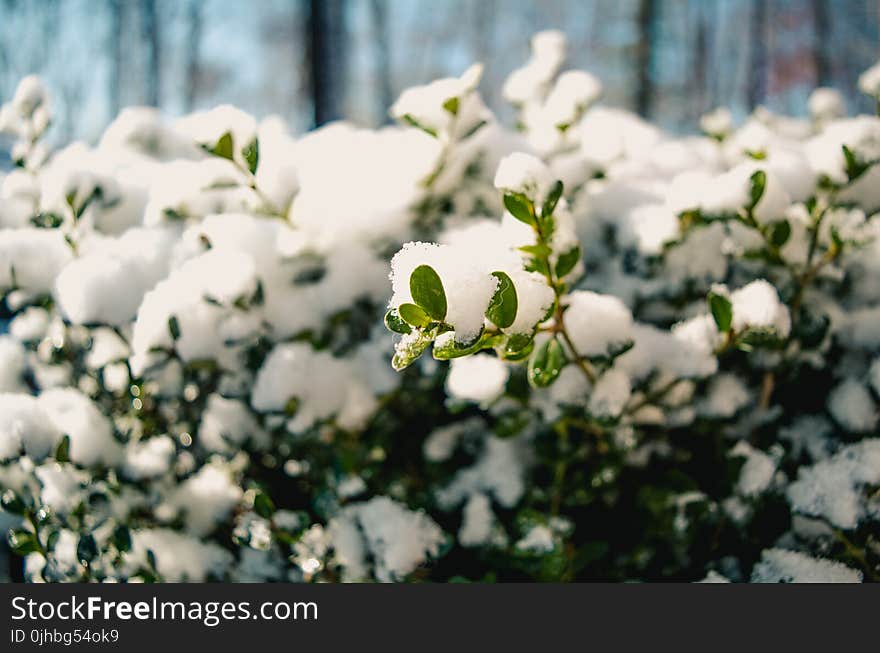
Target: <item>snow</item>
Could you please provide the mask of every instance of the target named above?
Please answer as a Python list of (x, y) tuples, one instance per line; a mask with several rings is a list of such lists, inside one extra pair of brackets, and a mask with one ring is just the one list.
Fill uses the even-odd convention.
[(733, 330), (741, 333), (749, 328), (766, 329), (771, 329), (781, 338), (788, 337), (791, 327), (791, 321), (788, 309), (780, 300), (776, 288), (765, 280), (759, 279), (748, 284), (730, 294), (730, 299), (733, 309)]
[(604, 373), (598, 380), (589, 398), (588, 409), (592, 415), (600, 417), (618, 417), (622, 412), (631, 395), (631, 381), (627, 374), (621, 370), (611, 369)]
[(231, 470), (218, 463), (205, 465), (195, 474), (187, 479), (177, 487), (169, 498), (169, 504), (184, 513), (187, 530), (197, 536), (204, 536), (211, 532), (218, 523), (226, 519), (234, 508), (242, 500), (243, 492), (233, 477)]
[(842, 427), (851, 432), (871, 432), (878, 423), (878, 409), (865, 385), (853, 378), (848, 378), (835, 386), (829, 395), (827, 403), (830, 414)]
[(535, 525), (515, 544), (516, 548), (521, 550), (539, 554), (549, 552), (553, 550), (555, 546), (551, 529), (544, 525)]
[(729, 418), (734, 416), (737, 412), (751, 401), (751, 394), (746, 386), (739, 377), (731, 373), (719, 373), (711, 379), (706, 400), (701, 408), (701, 412), (709, 417), (720, 418)]
[(462, 524), (458, 533), (458, 539), (462, 546), (471, 547), (483, 545), (490, 539), (494, 519), (489, 498), (484, 494), (476, 493), (471, 495), (464, 506)]
[(774, 548), (763, 550), (761, 559), (752, 571), (751, 582), (756, 583), (857, 583), (862, 581), (862, 573), (846, 566), (841, 563), (819, 558), (815, 558), (795, 551)]
[(348, 524), (335, 523), (330, 529), (335, 546), (343, 551), (342, 559), (350, 580), (362, 579), (366, 574), (366, 555), (371, 555), (375, 578), (381, 582), (401, 580), (437, 553), (444, 537), (443, 533), (433, 520), (422, 512), (409, 510), (401, 504), (387, 497), (379, 496), (366, 502), (348, 505), (342, 512), (343, 519), (350, 520)]
[(16, 229), (0, 229), (0, 289), (19, 288), (39, 293), (49, 293), (59, 272), (72, 258), (71, 250), (60, 231), (25, 227)]
[(738, 490), (745, 497), (755, 497), (766, 491), (771, 485), (777, 464), (774, 458), (760, 450), (753, 447), (744, 441), (739, 441), (730, 452), (733, 457), (743, 457), (745, 461), (741, 469), (738, 484)]
[(155, 556), (157, 571), (164, 582), (203, 582), (213, 576), (221, 576), (223, 572), (232, 562), (232, 554), (213, 543), (201, 541), (197, 538), (169, 529), (153, 528), (132, 531), (132, 550), (124, 556), (133, 573), (138, 567), (146, 566), (148, 550)]
[(451, 360), (450, 370), (446, 382), (447, 393), (452, 397), (466, 401), (472, 401), (482, 405), (487, 405), (502, 395), (509, 375), (509, 368), (504, 362), (492, 355), (483, 353), (472, 356), (459, 358)]
[(823, 518), (839, 528), (854, 529), (867, 514), (867, 502), (861, 493), (866, 486), (880, 482), (880, 439), (872, 438), (842, 448), (837, 454), (810, 467), (802, 467), (798, 473), (797, 480), (789, 486), (787, 494), (793, 508), (804, 514)]
[(112, 425), (95, 404), (86, 396), (77, 390), (70, 388), (60, 388), (45, 391), (37, 398), (38, 404), (55, 428), (70, 437), (70, 460), (86, 467), (98, 465), (112, 466), (118, 463), (122, 454), (121, 447), (113, 436)]
[(297, 399), (297, 409), (288, 426), (291, 431), (296, 432), (309, 428), (319, 422), (335, 416), (337, 423), (344, 428), (356, 428), (366, 420), (375, 408), (376, 402), (368, 377), (357, 367), (357, 361), (337, 358), (328, 353), (313, 350), (309, 345), (301, 343), (289, 343), (276, 346), (270, 353), (257, 374), (251, 395), (251, 405), (259, 412), (280, 412), (286, 410), (291, 399)]
[(841, 93), (835, 89), (829, 88), (821, 87), (814, 90), (810, 95), (808, 101), (808, 107), (811, 117), (815, 120), (823, 122), (840, 118), (846, 115), (846, 110), (845, 101)]
[(63, 436), (55, 422), (50, 421), (43, 407), (37, 399), (26, 394), (10, 393), (1, 393), (0, 398), (0, 460), (6, 460), (23, 453), (36, 461), (46, 457)]
[(525, 470), (526, 466), (521, 445), (514, 439), (503, 439), (490, 436), (485, 440), (483, 452), (473, 466), (461, 469), (457, 472), (448, 486), (439, 489), (436, 494), (438, 503), (443, 507), (448, 509), (458, 504), (476, 492), (491, 494), (502, 507), (510, 508), (516, 504), (525, 491)]
[(519, 152), (507, 156), (501, 161), (495, 174), (494, 183), (495, 188), (505, 193), (519, 194), (528, 198), (539, 208), (555, 181), (550, 170), (542, 160), (532, 155)]
[(624, 344), (631, 339), (633, 321), (631, 312), (621, 300), (611, 295), (603, 295), (589, 291), (575, 291), (568, 296), (568, 308), (564, 315), (565, 323), (577, 352), (584, 356), (600, 356), (607, 355), (610, 348)]

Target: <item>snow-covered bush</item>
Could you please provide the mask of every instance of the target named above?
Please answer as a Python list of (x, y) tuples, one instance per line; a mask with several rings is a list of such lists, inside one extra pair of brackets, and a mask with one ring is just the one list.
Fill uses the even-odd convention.
[[(340, 122), (295, 138), (276, 117), (260, 121), (228, 105), (172, 121), (147, 108), (126, 108), (95, 146), (77, 142), (51, 154), (41, 140), (51, 119), (49, 94), (38, 79), (28, 77), (0, 113), (0, 129), (13, 135), (15, 168), (0, 182), (0, 279), (7, 332), (0, 339), (0, 485), (10, 544), (29, 580), (249, 581), (562, 580), (851, 581), (876, 580), (880, 571), (880, 438), (878, 432), (880, 372), (880, 117), (846, 117), (840, 94), (821, 88), (809, 99), (810, 120), (792, 119), (759, 108), (739, 127), (724, 108), (703, 117), (704, 136), (672, 137), (629, 113), (596, 104), (602, 85), (586, 72), (562, 70), (566, 44), (560, 32), (536, 34), (531, 58), (503, 87), (518, 113), (516, 130), (501, 125), (478, 95), (481, 68), (405, 91), (390, 110), (400, 125), (373, 131)], [(876, 71), (868, 71), (859, 85), (877, 97)]]

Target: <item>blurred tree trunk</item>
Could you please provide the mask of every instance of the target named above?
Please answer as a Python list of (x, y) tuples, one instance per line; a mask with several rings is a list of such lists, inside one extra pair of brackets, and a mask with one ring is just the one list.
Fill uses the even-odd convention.
[(185, 109), (188, 113), (193, 110), (198, 92), (200, 72), (200, 51), (203, 23), (203, 0), (190, 0), (187, 7), (187, 29), (185, 81), (186, 86), (184, 100)]
[(693, 117), (697, 119), (710, 108), (710, 99), (708, 67), (709, 59), (708, 26), (706, 17), (703, 12), (698, 11), (695, 37), (694, 42), (693, 77), (692, 81), (694, 90), (692, 99), (694, 106)]
[(766, 93), (768, 67), (767, 56), (767, 3), (763, 0), (753, 0), (749, 20), (749, 35), (750, 39), (749, 64), (747, 71), (747, 106), (752, 109), (765, 101)]
[(814, 43), (813, 47), (817, 84), (821, 86), (827, 86), (831, 84), (832, 78), (831, 64), (827, 47), (831, 30), (831, 13), (827, 0), (812, 0), (814, 31)]
[(109, 78), (109, 111), (111, 119), (115, 118), (120, 112), (122, 105), (122, 75), (123, 71), (122, 56), (122, 38), (124, 5), (122, 0), (110, 0), (109, 4), (110, 14), (110, 35), (109, 51), (111, 68)]
[(309, 0), (309, 14), (307, 24), (307, 33), (309, 72), (309, 85), (313, 101), (314, 125), (319, 126), (325, 123), (342, 117), (345, 87), (346, 47), (345, 0)]
[(639, 0), (637, 19), (637, 25), (639, 37), (635, 58), (636, 66), (636, 78), (635, 101), (636, 110), (642, 117), (649, 117), (651, 112), (654, 98), (654, 82), (652, 74), (653, 58), (655, 49), (656, 23), (659, 17), (659, 11), (658, 0)]
[(371, 7), (372, 18), (376, 42), (375, 52), (376, 60), (376, 68), (378, 80), (378, 99), (377, 97), (379, 122), (384, 123), (390, 122), (388, 110), (394, 100), (391, 79), (391, 48), (387, 10), (387, 0), (371, 0)]
[(140, 0), (142, 37), (146, 47), (147, 55), (144, 90), (145, 94), (144, 100), (147, 105), (159, 107), (161, 74), (160, 61), (160, 49), (161, 45), (156, 3), (156, 0)]

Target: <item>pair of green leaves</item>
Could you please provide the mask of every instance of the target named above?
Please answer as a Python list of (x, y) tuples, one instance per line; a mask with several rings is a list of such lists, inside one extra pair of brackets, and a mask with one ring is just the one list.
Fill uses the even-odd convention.
[(436, 271), (428, 265), (420, 265), (412, 272), (409, 282), (411, 295), (414, 303), (403, 303), (398, 308), (393, 308), (386, 313), (385, 320), (386, 327), (391, 331), (405, 335), (411, 333), (412, 327), (422, 329), (426, 328), (433, 322), (441, 322), (445, 319), (448, 307), (446, 296), (442, 281)]
[[(531, 226), (537, 226), (538, 215), (534, 203), (525, 195), (518, 193), (506, 193), (503, 198), (504, 206), (511, 215), (522, 222)], [(550, 190), (541, 209), (540, 217), (545, 220), (550, 219), (562, 195), (563, 189), (563, 183), (557, 180)]]
[[(218, 140), (213, 147), (204, 147), (207, 151), (216, 156), (232, 161), (234, 160), (235, 145), (231, 132), (225, 132)], [(259, 163), (259, 144), (258, 139), (254, 138), (254, 140), (243, 148), (241, 152), (251, 174), (255, 174)]]

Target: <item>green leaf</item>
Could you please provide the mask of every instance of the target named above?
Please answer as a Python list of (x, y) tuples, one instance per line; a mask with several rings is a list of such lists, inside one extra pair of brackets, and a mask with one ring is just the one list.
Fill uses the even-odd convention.
[(504, 205), (508, 212), (520, 221), (533, 226), (535, 223), (535, 211), (534, 206), (530, 200), (523, 195), (519, 194), (505, 194), (503, 200)]
[(460, 102), (458, 97), (451, 97), (444, 102), (442, 106), (448, 112), (454, 116), (458, 114)]
[(788, 240), (791, 234), (791, 226), (787, 220), (783, 220), (773, 224), (770, 228), (768, 237), (772, 246), (776, 248), (781, 248)]
[(12, 514), (21, 515), (25, 512), (25, 505), (21, 498), (11, 489), (7, 489), (0, 498), (0, 506), (5, 511)]
[(540, 258), (547, 258), (552, 254), (552, 250), (548, 245), (541, 243), (537, 244), (519, 247), (518, 250), (529, 255)]
[(170, 316), (168, 319), (168, 329), (171, 337), (173, 341), (177, 341), (180, 337), (181, 333), (180, 329), (179, 322), (176, 316)]
[(416, 305), (411, 303), (403, 303), (398, 308), (399, 315), (405, 323), (420, 328), (427, 326), (431, 322), (430, 318), (423, 309)]
[(33, 552), (40, 551), (41, 547), (34, 533), (24, 530), (11, 530), (8, 535), (8, 542), (11, 549), (14, 553), (23, 556)]
[(392, 308), (387, 311), (384, 317), (384, 321), (386, 328), (393, 332), (404, 335), (411, 332), (411, 327), (407, 322), (403, 320), (397, 308)]
[(284, 408), (284, 412), (286, 416), (290, 417), (294, 416), (297, 412), (299, 408), (299, 399), (296, 397), (291, 397), (286, 403)]
[(397, 346), (392, 361), (392, 366), (395, 371), (401, 371), (410, 365), (421, 356), (431, 343), (433, 339), (433, 334), (420, 334), (419, 337), (409, 340), (405, 337)]
[(732, 305), (728, 297), (714, 292), (710, 292), (707, 298), (709, 309), (720, 333), (725, 333), (731, 329), (733, 314)]
[(447, 307), (447, 300), (441, 279), (435, 270), (427, 265), (419, 265), (412, 273), (410, 277), (410, 290), (415, 303), (419, 306), (433, 319), (441, 321), (446, 317)]
[(270, 519), (276, 510), (274, 503), (266, 493), (258, 491), (254, 499), (254, 510), (261, 518)]
[(494, 324), (500, 328), (506, 328), (512, 325), (516, 317), (518, 306), (518, 300), (515, 287), (509, 276), (501, 270), (491, 273), (498, 281), (498, 286), (490, 302), (486, 312), (486, 317)]
[(97, 544), (93, 536), (89, 533), (80, 535), (76, 551), (77, 559), (84, 564), (90, 562), (98, 556), (99, 552)]
[(842, 148), (845, 161), (846, 172), (849, 180), (852, 181), (861, 176), (870, 166), (859, 159), (853, 151), (846, 145), (842, 145)]
[(537, 272), (545, 276), (549, 275), (550, 270), (547, 259), (541, 258), (531, 258), (524, 262), (524, 270), (531, 272)]
[(751, 210), (755, 208), (762, 197), (764, 193), (766, 185), (766, 173), (762, 170), (756, 170), (751, 176), (750, 204), (748, 208)]
[(453, 336), (436, 340), (432, 352), (433, 357), (437, 360), (447, 360), (458, 358), (476, 353), (484, 349), (492, 348), (500, 343), (504, 336), (500, 334), (491, 334), (483, 332), (473, 343), (458, 343)]
[(63, 218), (57, 214), (49, 212), (42, 212), (30, 218), (30, 223), (34, 226), (40, 228), (57, 228), (63, 224)]
[(64, 435), (57, 447), (55, 454), (56, 461), (60, 463), (65, 463), (70, 461), (69, 453), (70, 447), (70, 438), (68, 435)]
[(435, 138), (437, 137), (437, 131), (434, 129), (420, 123), (415, 117), (410, 114), (404, 114), (401, 118), (404, 122), (408, 124), (425, 132), (431, 136)]
[(220, 137), (215, 145), (209, 151), (216, 156), (226, 159), (232, 160), (234, 151), (233, 140), (232, 136), (230, 132), (226, 132)]
[(812, 349), (817, 347), (822, 344), (828, 332), (831, 322), (830, 318), (824, 313), (814, 313), (806, 308), (801, 307), (798, 319), (794, 322), (795, 328), (793, 335), (798, 338), (803, 348), (808, 349)]
[(557, 180), (552, 187), (542, 207), (541, 216), (546, 217), (552, 215), (560, 198), (561, 198), (563, 190), (563, 181)]
[(111, 538), (113, 545), (121, 552), (126, 552), (130, 550), (132, 546), (132, 541), (129, 529), (124, 525), (120, 524), (115, 528)]
[(259, 143), (256, 137), (252, 142), (242, 150), (242, 154), (248, 166), (249, 171), (253, 174), (255, 174), (258, 167), (259, 159)]
[(769, 327), (750, 327), (741, 334), (737, 340), (737, 345), (743, 350), (748, 351), (755, 347), (765, 347), (772, 348), (779, 347), (783, 342), (775, 328)]
[(537, 387), (546, 387), (553, 383), (558, 377), (567, 362), (564, 351), (557, 339), (553, 338), (544, 342), (533, 351), (528, 367), (528, 377), (531, 384)]
[(501, 356), (506, 360), (515, 361), (523, 360), (531, 354), (534, 348), (534, 334), (514, 334), (508, 338)]
[(571, 272), (580, 260), (581, 256), (581, 251), (580, 246), (575, 245), (572, 249), (558, 257), (555, 270), (557, 278), (563, 278), (570, 272)]

